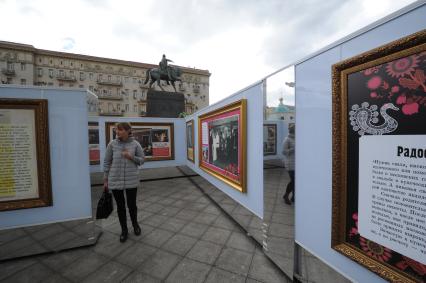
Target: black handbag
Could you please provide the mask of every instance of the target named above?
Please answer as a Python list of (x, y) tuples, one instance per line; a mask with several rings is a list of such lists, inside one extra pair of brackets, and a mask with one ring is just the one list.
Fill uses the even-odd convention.
[(113, 210), (113, 204), (112, 195), (110, 192), (104, 191), (101, 197), (98, 202), (96, 213), (96, 219), (106, 219), (110, 215)]

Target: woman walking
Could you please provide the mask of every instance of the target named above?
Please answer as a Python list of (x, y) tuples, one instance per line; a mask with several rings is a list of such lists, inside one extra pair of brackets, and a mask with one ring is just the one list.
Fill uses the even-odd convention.
[[(285, 157), (284, 159), (285, 167), (290, 177), (290, 181), (287, 186), (285, 193), (283, 196), (285, 203), (289, 205), (294, 202), (295, 196), (294, 186), (295, 172), (295, 124), (289, 124), (288, 128), (289, 132), (287, 137), (285, 139), (283, 145), (283, 153)], [(291, 202), (289, 196), (292, 192)]]
[(124, 192), (126, 193), (127, 205), (129, 212), (135, 235), (141, 235), (141, 227), (138, 225), (137, 216), (136, 195), (139, 182), (139, 174), (138, 167), (144, 163), (144, 155), (141, 145), (131, 135), (131, 128), (130, 124), (126, 122), (116, 124), (116, 132), (117, 138), (111, 141), (107, 147), (104, 162), (104, 190), (111, 189), (117, 205), (117, 212), (122, 232), (120, 236), (120, 242), (126, 242), (128, 234)]

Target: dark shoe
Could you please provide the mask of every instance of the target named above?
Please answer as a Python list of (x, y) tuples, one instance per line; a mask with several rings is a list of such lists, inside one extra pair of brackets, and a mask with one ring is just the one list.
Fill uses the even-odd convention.
[(288, 198), (288, 196), (285, 196), (283, 197), (286, 204), (291, 205), (291, 202)]
[(295, 198), (294, 195), (293, 195), (290, 200), (292, 200), (290, 201), (294, 203), (295, 202)]
[(141, 229), (139, 225), (138, 224), (134, 224), (136, 225), (133, 225), (134, 229), (134, 233), (137, 237), (138, 236), (141, 234)]
[(128, 233), (126, 232), (122, 232), (120, 236), (120, 242), (123, 243), (127, 240), (128, 236)]

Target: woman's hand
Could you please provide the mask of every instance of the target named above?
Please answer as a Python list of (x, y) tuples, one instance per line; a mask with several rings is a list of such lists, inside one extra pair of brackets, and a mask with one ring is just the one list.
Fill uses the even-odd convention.
[(106, 178), (104, 178), (104, 191), (108, 191), (108, 179)]
[(122, 156), (127, 159), (130, 160), (134, 157), (126, 150), (123, 150), (122, 152)]

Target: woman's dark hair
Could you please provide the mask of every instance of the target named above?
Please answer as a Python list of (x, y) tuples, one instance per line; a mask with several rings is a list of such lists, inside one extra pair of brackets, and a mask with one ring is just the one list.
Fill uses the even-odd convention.
[(122, 129), (129, 132), (129, 136), (132, 132), (131, 131), (132, 129), (130, 123), (126, 122), (121, 122), (116, 124), (116, 128)]

